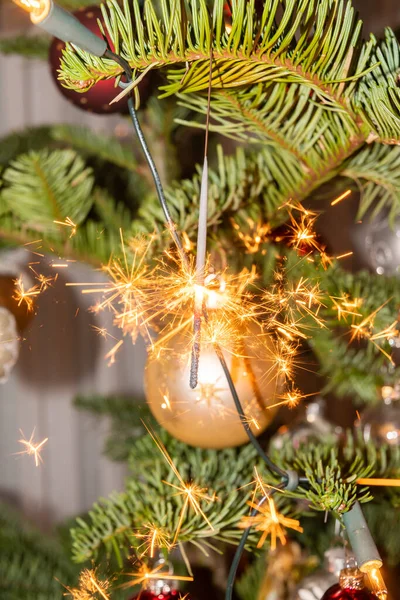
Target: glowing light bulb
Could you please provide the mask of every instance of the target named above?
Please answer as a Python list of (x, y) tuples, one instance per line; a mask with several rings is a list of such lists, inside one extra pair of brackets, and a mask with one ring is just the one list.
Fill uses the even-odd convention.
[(13, 0), (14, 3), (24, 10), (30, 14), (31, 21), (34, 23), (39, 23), (48, 15), (51, 5), (51, 0)]
[(370, 587), (379, 600), (387, 600), (388, 596), (387, 588), (382, 576), (380, 569), (376, 568), (372, 568), (367, 571), (367, 573)]

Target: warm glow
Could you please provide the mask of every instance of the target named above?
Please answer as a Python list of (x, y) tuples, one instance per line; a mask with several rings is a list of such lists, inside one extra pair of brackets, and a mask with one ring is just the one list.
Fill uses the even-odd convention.
[(382, 576), (380, 569), (376, 568), (372, 568), (367, 571), (368, 578), (369, 582), (369, 586), (379, 600), (386, 600), (388, 596), (387, 588)]
[(51, 4), (50, 0), (13, 0), (14, 3), (27, 12), (31, 14), (31, 20), (35, 23), (39, 23), (47, 16), (50, 9)]

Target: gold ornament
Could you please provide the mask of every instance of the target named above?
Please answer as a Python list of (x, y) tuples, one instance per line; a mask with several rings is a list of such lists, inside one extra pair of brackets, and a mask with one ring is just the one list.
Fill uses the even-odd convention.
[[(237, 413), (229, 387), (218, 358), (211, 343), (202, 341), (201, 347), (198, 385), (194, 390), (189, 387), (191, 342), (190, 336), (191, 330), (189, 329), (169, 339), (161, 355), (151, 355), (148, 359), (145, 376), (145, 385), (147, 401), (153, 414), (159, 423), (173, 436), (186, 443), (197, 447), (217, 449), (238, 446), (249, 440)], [(230, 343), (224, 346), (224, 355), (248, 422), (255, 436), (261, 434), (271, 421), (277, 408), (267, 408), (276, 402), (276, 394), (280, 392), (280, 379), (277, 374), (277, 364), (274, 358), (274, 345), (272, 339), (263, 333), (259, 326), (251, 325), (251, 332), (234, 334)]]

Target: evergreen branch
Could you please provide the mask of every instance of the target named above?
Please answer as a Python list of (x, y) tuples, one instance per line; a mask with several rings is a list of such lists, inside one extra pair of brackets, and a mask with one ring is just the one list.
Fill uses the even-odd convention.
[(151, 414), (148, 408), (147, 404), (138, 404), (138, 400), (142, 399), (114, 396), (104, 397), (100, 396), (84, 397), (79, 396), (75, 400), (75, 406), (80, 409), (88, 411), (100, 417), (111, 417), (111, 429), (108, 434), (106, 439), (104, 452), (111, 460), (120, 461), (127, 461), (135, 441), (146, 432), (143, 424), (143, 419), (147, 422), (151, 421)]
[(133, 172), (137, 172), (138, 166), (137, 161), (131, 149), (120, 142), (113, 136), (109, 136), (102, 133), (95, 132), (88, 128), (80, 126), (68, 125), (56, 125), (51, 130), (52, 137), (56, 140), (72, 146), (72, 147), (89, 156), (93, 155), (116, 166)]
[(78, 225), (85, 219), (92, 205), (92, 198), (91, 193), (93, 182), (93, 178), (91, 170), (85, 167), (84, 161), (71, 150), (57, 150), (51, 153), (46, 150), (20, 155), (3, 173), (3, 187), (0, 194), (0, 200), (16, 215), (29, 224), (30, 228), (42, 232), (57, 232), (57, 226), (53, 221), (63, 221), (67, 216)]
[(63, 584), (67, 585), (75, 583), (77, 571), (56, 539), (46, 538), (43, 533), (35, 530), (22, 521), (21, 517), (5, 505), (2, 504), (0, 518), (0, 593), (2, 599), (13, 600), (33, 599), (38, 600), (63, 600)]
[(393, 220), (400, 212), (400, 146), (384, 146), (377, 144), (373, 144), (364, 148), (347, 162), (341, 175), (353, 179), (358, 184), (360, 191), (360, 205), (358, 217), (361, 218), (372, 208), (371, 218), (375, 217), (385, 208), (389, 209), (390, 219)]
[(22, 131), (14, 132), (2, 138), (0, 142), (0, 167), (5, 166), (12, 160), (18, 156), (32, 150), (40, 150), (50, 144), (51, 140), (51, 128), (46, 126), (40, 126), (42, 127), (28, 128)]
[[(121, 11), (114, 0), (110, 0), (103, 12), (108, 32), (116, 49), (131, 65), (134, 70), (143, 70), (151, 65), (158, 68), (186, 64), (189, 68), (169, 70), (169, 82), (164, 89), (166, 94), (175, 94), (180, 91), (197, 92), (206, 89), (208, 78), (208, 60), (212, 43), (214, 63), (212, 89), (254, 85), (261, 82), (299, 83), (315, 91), (321, 99), (334, 105), (342, 105), (347, 111), (352, 109), (339, 98), (354, 87), (351, 83), (373, 67), (367, 63), (373, 46), (373, 40), (354, 56), (360, 40), (361, 22), (356, 22), (353, 8), (343, 0), (300, 0), (300, 4), (291, 0), (267, 0), (260, 18), (255, 11), (253, 2), (241, 0), (233, 4), (232, 29), (228, 34), (225, 29), (222, 0), (217, 0), (213, 6), (212, 24), (205, 0), (191, 0), (185, 13), (182, 5), (171, 0), (164, 2), (160, 20), (150, 1), (145, 2), (143, 19), (137, 1), (133, 1), (133, 11), (126, 0)], [(64, 55), (61, 75), (67, 85), (74, 87), (74, 81), (87, 81), (89, 87), (101, 78), (117, 75), (121, 70), (105, 60), (94, 60), (86, 53), (78, 51), (72, 56), (70, 48)], [(277, 14), (281, 9), (282, 15), (278, 21)]]
[(0, 53), (7, 55), (16, 54), (26, 58), (35, 59), (48, 60), (49, 49), (51, 38), (47, 36), (30, 36), (22, 35), (19, 36), (0, 39)]
[(387, 28), (385, 32), (385, 38), (379, 45), (371, 35), (374, 49), (370, 59), (379, 63), (379, 67), (373, 70), (362, 79), (355, 93), (353, 104), (356, 109), (361, 109), (363, 118), (369, 123), (377, 138), (382, 142), (390, 144), (398, 144), (400, 127), (400, 90), (399, 86), (400, 62), (400, 44), (392, 30)]

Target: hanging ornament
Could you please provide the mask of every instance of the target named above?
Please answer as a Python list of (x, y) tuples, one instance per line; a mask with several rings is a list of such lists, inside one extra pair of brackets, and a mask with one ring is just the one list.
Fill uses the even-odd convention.
[[(198, 447), (215, 449), (236, 446), (246, 442), (248, 437), (237, 413), (228, 384), (218, 358), (211, 344), (201, 342), (198, 384), (194, 390), (189, 387), (190, 361), (190, 329), (176, 335), (166, 343), (165, 350), (160, 356), (149, 356), (145, 376), (145, 385), (147, 401), (152, 412), (157, 420), (171, 435), (188, 444)], [(237, 348), (234, 340), (224, 355), (249, 425), (255, 435), (261, 434), (272, 420), (276, 408), (268, 409), (269, 405), (276, 403), (275, 398), (280, 389), (276, 374), (276, 362), (273, 357), (273, 341), (264, 335), (258, 336), (254, 330), (250, 341), (242, 341), (243, 346)]]
[(340, 572), (339, 583), (332, 586), (328, 589), (322, 597), (321, 600), (377, 600), (377, 597), (365, 587), (364, 574), (356, 568), (345, 568)]
[(373, 441), (378, 444), (387, 444), (393, 446), (400, 446), (400, 386), (399, 384), (394, 387), (388, 386), (383, 386), (381, 390), (382, 401), (377, 405), (366, 409), (361, 413), (360, 418), (355, 424), (356, 429), (361, 430), (365, 442)]
[(19, 353), (19, 338), (17, 328), (17, 320), (11, 311), (4, 307), (0, 306), (0, 383), (5, 383), (8, 379), (10, 373), (17, 361)]
[[(172, 588), (169, 592), (165, 592), (155, 593), (149, 590), (145, 590), (141, 591), (138, 595), (132, 597), (130, 600), (179, 600), (184, 599), (180, 592)], [(188, 595), (184, 596), (185, 600), (189, 600)]]
[(309, 402), (305, 408), (302, 406), (300, 414), (291, 424), (280, 427), (277, 432), (272, 438), (270, 444), (273, 449), (280, 450), (289, 442), (296, 450), (302, 445), (311, 441), (326, 442), (329, 440), (335, 441), (339, 439), (343, 432), (341, 427), (332, 423), (325, 418), (325, 414), (326, 402), (322, 397), (318, 397), (315, 401)]
[(325, 591), (337, 583), (341, 570), (346, 566), (346, 556), (344, 546), (329, 548), (324, 554), (324, 564), (323, 568), (302, 579), (296, 588), (289, 600), (320, 600)]
[(354, 256), (367, 266), (378, 274), (387, 276), (396, 275), (400, 275), (400, 219), (395, 220), (394, 224), (390, 223), (387, 213), (383, 212), (373, 219), (365, 218), (362, 223), (354, 227), (352, 235), (355, 250)]
[[(54, 38), (50, 46), (49, 55), (49, 60), (52, 77), (58, 89), (64, 97), (78, 107), (86, 111), (101, 114), (110, 114), (115, 113), (128, 114), (128, 108), (126, 98), (123, 98), (119, 101), (110, 105), (110, 103), (118, 94), (120, 90), (116, 86), (114, 77), (109, 79), (97, 81), (88, 91), (81, 93), (64, 87), (58, 77), (58, 72), (60, 68), (60, 61), (62, 57), (62, 53), (65, 48), (65, 43), (56, 38)], [(104, 24), (100, 6), (91, 6), (80, 10), (73, 13), (83, 25), (98, 36), (103, 37), (97, 22), (99, 20)], [(140, 82), (138, 88), (142, 100), (148, 89), (148, 77)], [(88, 82), (84, 80), (80, 87), (79, 82), (77, 87), (88, 88)], [(110, 38), (106, 36), (111, 49), (113, 48)]]

